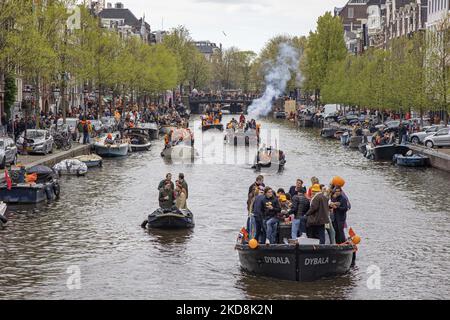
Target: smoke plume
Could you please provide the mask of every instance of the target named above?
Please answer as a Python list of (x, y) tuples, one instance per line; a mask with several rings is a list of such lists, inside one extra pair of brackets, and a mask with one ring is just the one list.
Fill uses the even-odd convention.
[(265, 77), (266, 87), (265, 91), (262, 97), (253, 101), (252, 105), (249, 106), (248, 111), (249, 116), (255, 119), (266, 116), (272, 111), (272, 107), (273, 99), (285, 93), (287, 84), (291, 78), (293, 73), (297, 74), (299, 68), (300, 58), (298, 53), (294, 47), (287, 43), (280, 43), (278, 55), (275, 62), (269, 62), (268, 71)]

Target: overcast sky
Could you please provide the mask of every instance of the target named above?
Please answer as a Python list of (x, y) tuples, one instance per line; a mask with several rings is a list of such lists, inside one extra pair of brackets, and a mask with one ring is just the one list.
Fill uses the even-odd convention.
[[(311, 29), (315, 29), (317, 18), (327, 11), (333, 11), (335, 6), (343, 6), (348, 0), (158, 0), (154, 1), (140, 0), (119, 0), (139, 18), (145, 13), (146, 21), (150, 23), (153, 30), (161, 30), (163, 23), (166, 30), (179, 25), (185, 25), (191, 32), (192, 37), (196, 40), (209, 40), (218, 44), (222, 43), (225, 47), (236, 46), (244, 50), (251, 50), (258, 52), (271, 37), (281, 34), (300, 35), (307, 35)], [(106, 1), (112, 3), (120, 1)]]

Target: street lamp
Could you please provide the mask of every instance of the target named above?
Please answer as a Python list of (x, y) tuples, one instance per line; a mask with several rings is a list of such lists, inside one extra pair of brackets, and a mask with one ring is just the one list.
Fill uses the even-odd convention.
[(61, 92), (59, 88), (57, 87), (56, 87), (53, 89), (53, 93), (56, 105), (55, 109), (56, 117), (58, 114), (58, 103), (60, 96), (60, 92)]

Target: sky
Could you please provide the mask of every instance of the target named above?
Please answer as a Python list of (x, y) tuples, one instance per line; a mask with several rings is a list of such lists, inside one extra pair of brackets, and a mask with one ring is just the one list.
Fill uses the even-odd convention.
[(333, 11), (334, 7), (341, 7), (349, 0), (160, 0), (156, 1), (134, 0), (107, 1), (112, 3), (121, 2), (139, 18), (145, 13), (146, 21), (150, 23), (152, 30), (166, 30), (183, 24), (190, 30), (192, 38), (198, 41), (203, 40), (208, 40), (217, 44), (222, 44), (226, 48), (234, 46), (242, 50), (251, 50), (258, 53), (269, 39), (279, 34), (299, 35), (308, 35), (310, 30), (315, 30), (317, 19), (327, 11)]

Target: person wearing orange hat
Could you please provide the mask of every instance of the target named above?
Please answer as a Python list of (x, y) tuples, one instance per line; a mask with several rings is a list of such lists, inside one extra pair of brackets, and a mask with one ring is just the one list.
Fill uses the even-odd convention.
[(312, 197), (310, 209), (308, 211), (305, 216), (307, 217), (307, 224), (306, 222), (308, 238), (320, 239), (320, 244), (325, 244), (325, 225), (330, 223), (329, 212), (329, 206), (328, 204), (329, 200), (322, 191), (322, 186), (318, 184), (314, 184), (311, 188)]

